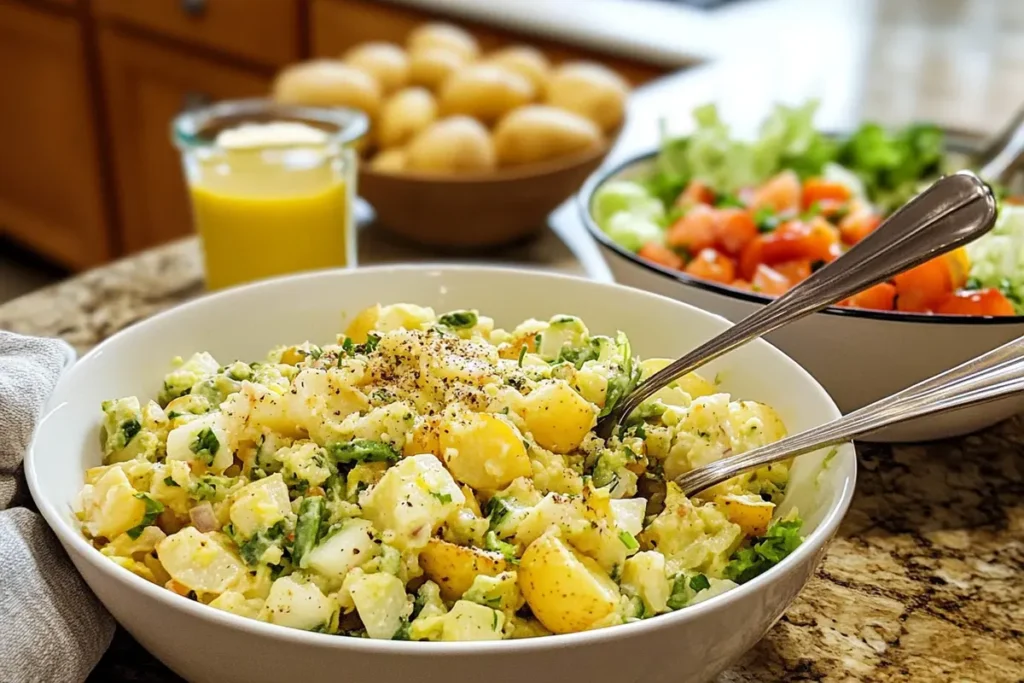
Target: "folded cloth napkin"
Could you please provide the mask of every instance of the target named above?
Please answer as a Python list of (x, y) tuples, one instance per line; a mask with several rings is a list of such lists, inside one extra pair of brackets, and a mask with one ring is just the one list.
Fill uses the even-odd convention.
[(0, 683), (59, 683), (84, 681), (110, 644), (115, 623), (78, 574), (59, 543), (40, 515), (23, 506), (30, 504), (21, 464), (36, 422), (64, 367), (74, 359), (74, 351), (60, 340), (25, 337), (0, 330), (0, 588)]

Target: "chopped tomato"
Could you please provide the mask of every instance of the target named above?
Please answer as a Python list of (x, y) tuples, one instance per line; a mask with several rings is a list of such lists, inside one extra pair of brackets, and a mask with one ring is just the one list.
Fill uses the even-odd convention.
[(759, 235), (748, 243), (741, 253), (739, 261), (739, 273), (741, 277), (747, 280), (752, 280), (756, 272), (758, 265), (763, 262), (763, 255), (764, 237)]
[(745, 280), (739, 279), (741, 280), (736, 280), (729, 285), (734, 288), (745, 291), (752, 291), (752, 284)]
[(730, 258), (712, 248), (705, 248), (699, 252), (695, 258), (686, 266), (685, 272), (695, 277), (725, 284), (731, 284), (735, 278), (735, 264)]
[(676, 253), (662, 245), (656, 242), (649, 242), (642, 247), (637, 253), (640, 257), (666, 267), (673, 269), (681, 270), (684, 265), (683, 259)]
[(820, 178), (810, 178), (803, 182), (802, 191), (802, 208), (805, 210), (816, 204), (823, 208), (830, 206), (837, 207), (842, 205), (849, 201), (852, 195), (850, 190), (845, 184)]
[(710, 205), (714, 203), (716, 195), (713, 189), (708, 185), (698, 180), (691, 180), (685, 189), (676, 199), (676, 205), (685, 208), (700, 204), (705, 204)]
[(717, 244), (725, 252), (732, 255), (739, 255), (747, 244), (759, 234), (752, 216), (747, 210), (739, 208), (726, 208), (718, 210), (717, 221)]
[(807, 222), (795, 220), (784, 223), (773, 232), (763, 236), (763, 261), (770, 265), (787, 261), (798, 260), (821, 261), (829, 262), (837, 256), (832, 247), (838, 243), (838, 232), (825, 218), (816, 217)]
[(934, 312), (939, 314), (956, 315), (1011, 316), (1016, 314), (1013, 305), (999, 290), (991, 288), (971, 291), (962, 291), (949, 295), (936, 306)]
[(802, 281), (811, 275), (812, 271), (812, 263), (808, 260), (797, 260), (779, 263), (772, 266), (773, 269), (785, 277), (790, 283), (794, 285)]
[(954, 292), (954, 288), (949, 261), (943, 257), (938, 257), (900, 274), (896, 275), (893, 279), (897, 292), (897, 309), (901, 311), (916, 312), (927, 312)]
[(757, 265), (755, 274), (751, 284), (753, 291), (768, 295), (779, 295), (784, 293), (790, 289), (792, 284), (786, 277), (771, 267), (764, 264)]
[(801, 185), (798, 176), (791, 170), (786, 170), (775, 176), (755, 190), (751, 202), (751, 208), (755, 210), (766, 206), (777, 213), (783, 213), (789, 211), (799, 211), (801, 204)]
[(881, 217), (870, 210), (854, 210), (839, 222), (839, 230), (842, 241), (849, 245), (856, 244), (878, 227), (881, 222)]
[(671, 247), (681, 247), (687, 249), (691, 254), (695, 254), (702, 250), (714, 246), (716, 239), (717, 211), (708, 205), (697, 205), (692, 208), (672, 225), (667, 233), (666, 242)]
[(852, 307), (865, 309), (890, 311), (895, 309), (897, 291), (895, 286), (889, 283), (880, 283), (845, 300), (842, 304)]

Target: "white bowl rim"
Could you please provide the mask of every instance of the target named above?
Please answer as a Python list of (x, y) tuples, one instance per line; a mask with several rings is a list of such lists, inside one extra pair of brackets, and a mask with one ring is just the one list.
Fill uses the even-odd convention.
[[(591, 213), (591, 206), (597, 190), (623, 171), (657, 157), (659, 150), (655, 149), (632, 156), (610, 167), (597, 169), (585, 182), (576, 196), (577, 211), (584, 226), (593, 238), (616, 255), (653, 273), (673, 279), (682, 284), (728, 297), (762, 305), (770, 303), (774, 298), (765, 295), (738, 289), (694, 277), (685, 273), (646, 261), (616, 243), (596, 224)], [(996, 325), (1024, 323), (1024, 315), (1002, 316), (976, 316), (920, 313), (896, 311), (891, 312), (831, 306), (817, 313), (821, 314), (877, 320), (913, 323), (966, 325)]]
[[(55, 405), (50, 401), (37, 425), (24, 462), (26, 479), (36, 505), (64, 545), (70, 545), (98, 570), (170, 608), (221, 626), (297, 644), (348, 649), (358, 652), (400, 655), (404, 654), (481, 655), (537, 652), (556, 648), (594, 645), (627, 634), (637, 638), (652, 631), (691, 621), (734, 602), (772, 582), (783, 572), (823, 550), (836, 532), (852, 501), (857, 476), (857, 458), (851, 442), (839, 446), (839, 455), (850, 461), (850, 473), (840, 491), (838, 503), (829, 509), (815, 530), (805, 537), (798, 548), (774, 567), (750, 581), (695, 605), (640, 621), (582, 632), (512, 640), (443, 642), (379, 640), (310, 632), (260, 621), (213, 608), (158, 586), (111, 561), (96, 550), (42, 492), (40, 473), (36, 466), (36, 435), (65, 403)], [(614, 283), (604, 283), (581, 277), (525, 268), (438, 264), (404, 264), (361, 267), (357, 270), (324, 269), (266, 279), (205, 294), (161, 312), (135, 325), (122, 329), (90, 350), (63, 375), (58, 387), (74, 374), (76, 367), (105, 352), (106, 347), (148, 321), (172, 316), (182, 309), (200, 306), (209, 300), (226, 298), (273, 287), (279, 282), (337, 276), (346, 273), (411, 271), (441, 275), (445, 272), (484, 273), (494, 272), (545, 278), (556, 281), (580, 281), (603, 290), (625, 290), (641, 296), (656, 298), (730, 324), (722, 317), (668, 297)], [(827, 393), (807, 371), (780, 350), (780, 362), (794, 367), (805, 374), (838, 413), (838, 409)], [(751, 343), (770, 344), (760, 339)]]

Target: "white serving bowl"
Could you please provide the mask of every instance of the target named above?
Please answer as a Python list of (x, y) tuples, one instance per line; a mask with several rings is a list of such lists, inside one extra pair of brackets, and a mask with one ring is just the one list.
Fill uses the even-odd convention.
[[(1003, 317), (951, 316), (871, 311), (832, 307), (769, 334), (765, 338), (796, 360), (822, 384), (845, 414), (1024, 335), (1024, 316)], [(736, 322), (758, 310), (772, 299), (763, 295), (730, 288), (647, 262), (613, 242), (596, 224), (590, 213), (592, 197), (606, 182), (642, 178), (652, 170), (656, 152), (645, 153), (592, 176), (576, 196), (582, 222), (598, 244), (617, 282), (686, 302)], [(927, 441), (964, 435), (997, 423), (1024, 410), (1024, 396), (1019, 396), (896, 425), (866, 437), (866, 441), (893, 442)]]
[[(36, 502), (84, 578), (117, 620), (145, 647), (182, 677), (195, 682), (346, 681), (350, 683), (445, 683), (486, 678), (489, 683), (566, 683), (602, 681), (684, 682), (708, 680), (754, 644), (780, 616), (812, 574), (851, 501), (857, 460), (850, 444), (828, 463), (821, 452), (804, 456), (795, 463), (791, 487), (779, 512), (796, 505), (805, 520), (806, 541), (777, 567), (737, 589), (681, 611), (634, 624), (576, 634), (510, 642), (442, 643), (375, 641), (298, 631), (240, 617), (182, 598), (123, 569), (96, 551), (80, 534), (70, 506), (83, 484), (83, 470), (101, 463), (98, 435), (101, 400), (128, 395), (154, 397), (171, 358), (205, 349), (222, 361), (259, 358), (277, 344), (307, 340), (329, 341), (344, 327), (343, 319), (374, 303), (412, 302), (437, 309), (478, 308), (508, 328), (527, 318), (569, 313), (581, 316), (594, 332), (627, 331), (638, 355), (676, 356), (728, 326), (726, 320), (672, 300), (624, 287), (529, 271), (466, 267), (388, 267), (322, 272), (267, 281), (204, 297), (127, 328), (88, 353), (62, 377), (26, 458), (26, 475)], [(792, 432), (834, 419), (840, 413), (830, 398), (808, 373), (767, 342), (757, 341), (715, 362), (706, 371), (720, 375), (724, 391), (773, 405)]]

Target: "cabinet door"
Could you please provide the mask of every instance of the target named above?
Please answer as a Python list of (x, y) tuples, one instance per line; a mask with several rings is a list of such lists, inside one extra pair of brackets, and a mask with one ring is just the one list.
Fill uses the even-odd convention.
[(109, 134), (113, 146), (116, 193), (124, 250), (131, 252), (189, 234), (192, 230), (192, 219), (178, 151), (171, 142), (170, 129), (173, 118), (188, 107), (199, 103), (264, 95), (269, 91), (271, 74), (230, 67), (220, 63), (119, 33), (116, 29), (103, 28), (99, 39)]
[(75, 269), (99, 264), (111, 257), (111, 246), (106, 224), (94, 107), (90, 98), (84, 45), (80, 26), (75, 18), (50, 14), (23, 6), (0, 2), (0, 120), (0, 230), (54, 260)]

